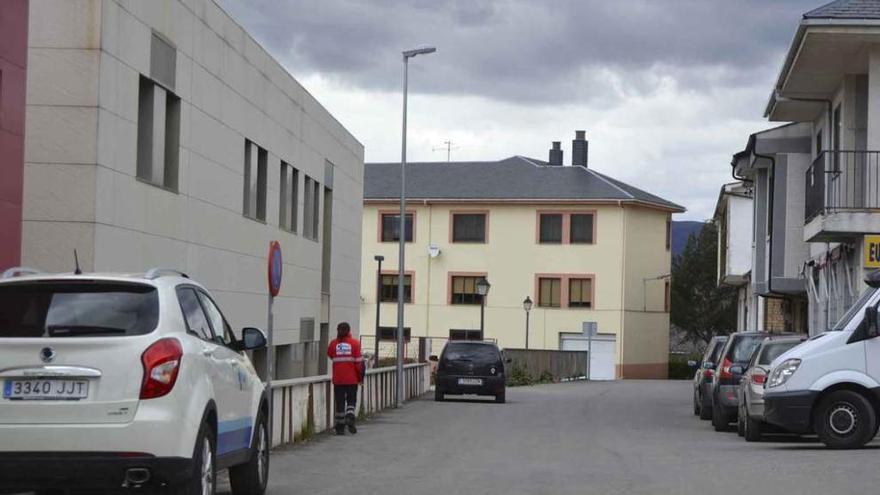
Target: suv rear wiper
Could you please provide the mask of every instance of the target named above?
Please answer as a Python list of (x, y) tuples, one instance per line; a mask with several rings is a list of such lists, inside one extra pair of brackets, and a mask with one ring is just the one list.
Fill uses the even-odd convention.
[(122, 328), (87, 325), (48, 325), (49, 335), (53, 337), (59, 337), (78, 336), (94, 334), (94, 335), (111, 334), (123, 334), (128, 331)]

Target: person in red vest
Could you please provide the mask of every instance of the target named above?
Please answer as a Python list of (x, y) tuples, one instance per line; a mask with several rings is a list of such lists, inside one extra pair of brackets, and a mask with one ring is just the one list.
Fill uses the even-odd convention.
[(335, 430), (337, 435), (344, 435), (346, 426), (352, 435), (358, 432), (355, 424), (355, 415), (358, 389), (358, 385), (363, 382), (365, 371), (365, 364), (362, 357), (359, 341), (351, 337), (351, 328), (347, 322), (342, 322), (337, 327), (337, 338), (330, 342), (327, 353), (332, 362), (332, 382), (334, 386), (335, 416)]

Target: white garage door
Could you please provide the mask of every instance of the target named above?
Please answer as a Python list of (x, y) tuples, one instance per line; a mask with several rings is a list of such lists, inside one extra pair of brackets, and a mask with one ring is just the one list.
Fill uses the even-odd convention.
[[(592, 356), (590, 356), (590, 369), (591, 379), (596, 380), (615, 380), (616, 349), (616, 336), (600, 334), (593, 338), (592, 345)], [(588, 351), (588, 341), (584, 336), (575, 334), (561, 336), (561, 349), (575, 351)]]

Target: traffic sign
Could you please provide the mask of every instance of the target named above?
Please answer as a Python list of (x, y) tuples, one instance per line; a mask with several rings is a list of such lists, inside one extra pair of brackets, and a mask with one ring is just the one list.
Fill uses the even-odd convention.
[(277, 241), (271, 241), (270, 244), (268, 260), (268, 285), (270, 294), (274, 297), (279, 294), (281, 286), (283, 270), (283, 264), (280, 243)]

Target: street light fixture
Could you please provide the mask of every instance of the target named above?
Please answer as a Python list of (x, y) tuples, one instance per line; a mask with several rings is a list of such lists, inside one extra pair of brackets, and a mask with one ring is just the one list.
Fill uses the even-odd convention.
[(525, 347), (527, 351), (529, 348), (529, 320), (530, 310), (532, 309), (533, 303), (528, 295), (523, 302), (523, 308), (526, 314), (526, 324), (525, 343)]
[(395, 404), (398, 408), (402, 406), (404, 391), (403, 383), (404, 337), (404, 289), (405, 267), (406, 218), (405, 209), (406, 204), (405, 193), (405, 180), (407, 121), (408, 69), (408, 63), (409, 59), (418, 55), (429, 54), (436, 51), (435, 47), (423, 46), (418, 48), (402, 52), (404, 68), (403, 91), (402, 126), (401, 173), (399, 231), (398, 229), (399, 244), (397, 320), (397, 332), (396, 336), (397, 348), (396, 371)]
[(484, 340), (484, 320), (485, 298), (489, 291), (491, 285), (486, 278), (481, 278), (476, 284), (476, 288), (477, 292), (481, 297), (480, 327), (480, 340)]
[(374, 260), (378, 262), (377, 275), (376, 311), (376, 318), (374, 344), (374, 367), (379, 368), (379, 350), (380, 328), (380, 313), (382, 294), (382, 281), (381, 277), (382, 271), (382, 263), (384, 260), (384, 256), (380, 255), (375, 255)]

